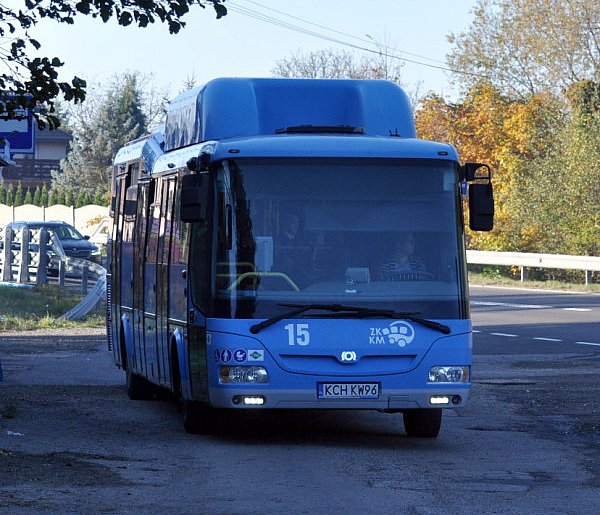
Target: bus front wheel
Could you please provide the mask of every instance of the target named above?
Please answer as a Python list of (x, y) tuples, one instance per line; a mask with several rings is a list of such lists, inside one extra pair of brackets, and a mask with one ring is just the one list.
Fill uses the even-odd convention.
[(154, 389), (152, 384), (144, 378), (131, 372), (129, 366), (126, 369), (126, 386), (129, 399), (134, 400), (152, 400), (154, 393)]
[(409, 437), (434, 438), (438, 436), (441, 427), (442, 417), (442, 409), (411, 409), (403, 412), (403, 418), (405, 430)]
[(215, 427), (217, 415), (217, 410), (199, 402), (187, 401), (185, 400), (181, 402), (181, 409), (183, 417), (183, 424), (186, 432), (192, 434), (203, 434), (210, 433)]

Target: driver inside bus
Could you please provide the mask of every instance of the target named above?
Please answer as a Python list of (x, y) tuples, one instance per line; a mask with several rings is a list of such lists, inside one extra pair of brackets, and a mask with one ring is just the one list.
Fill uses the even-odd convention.
[(405, 233), (395, 240), (392, 254), (388, 260), (380, 265), (379, 269), (381, 280), (386, 281), (394, 281), (403, 279), (412, 275), (416, 275), (426, 272), (426, 266), (423, 258), (414, 254), (415, 250), (415, 238), (413, 233)]
[(275, 245), (274, 267), (276, 271), (286, 274), (289, 278), (295, 282), (303, 282), (303, 279), (306, 274), (306, 269), (307, 258), (306, 253), (307, 249), (303, 240), (300, 228), (300, 217), (295, 213), (291, 212), (283, 215), (280, 229)]
[(294, 213), (288, 213), (283, 216), (281, 228), (276, 244), (286, 246), (301, 246), (302, 244), (299, 231), (300, 225), (300, 219), (298, 215)]

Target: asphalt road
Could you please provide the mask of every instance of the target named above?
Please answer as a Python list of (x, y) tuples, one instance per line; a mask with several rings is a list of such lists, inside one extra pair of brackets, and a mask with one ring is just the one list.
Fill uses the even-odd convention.
[(560, 354), (565, 352), (587, 354), (591, 352), (600, 352), (600, 295), (489, 287), (481, 287), (471, 286), (471, 304), (473, 327), (476, 332), (474, 352), (478, 354)]
[(169, 400), (128, 401), (123, 385), (123, 374), (111, 364), (101, 330), (91, 334), (50, 334), (4, 335), (0, 340), (0, 357), (6, 380), (0, 384), (0, 510), (9, 513), (101, 513), (316, 514), (418, 514), (459, 513), (596, 514), (600, 503), (600, 385), (597, 379), (600, 354), (598, 331), (600, 296), (472, 288), (474, 329), (474, 383), (470, 405), (445, 416), (440, 436), (434, 440), (406, 438), (401, 416), (367, 412), (264, 412), (223, 417), (216, 434), (194, 437), (183, 432), (180, 417)]

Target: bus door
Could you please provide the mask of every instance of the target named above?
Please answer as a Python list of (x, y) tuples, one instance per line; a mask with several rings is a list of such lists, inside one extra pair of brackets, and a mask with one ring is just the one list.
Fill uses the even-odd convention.
[(122, 284), (120, 301), (123, 310), (131, 314), (133, 307), (133, 279), (134, 257), (134, 236), (135, 220), (137, 209), (137, 184), (129, 186), (126, 191), (126, 195), (123, 213), (123, 225), (121, 234), (120, 247), (121, 267), (120, 271)]
[(161, 214), (162, 178), (151, 179), (149, 197), (149, 211), (145, 252), (144, 269), (144, 345), (147, 369), (146, 376), (155, 382), (159, 382), (159, 365), (157, 343), (157, 323), (156, 319), (157, 311), (156, 299), (157, 287), (157, 264)]
[(162, 210), (159, 229), (158, 252), (156, 275), (156, 280), (157, 336), (160, 380), (170, 385), (169, 348), (169, 329), (168, 325), (169, 315), (169, 293), (170, 283), (169, 279), (171, 242), (172, 238), (174, 199), (176, 183), (176, 175), (164, 180), (162, 188)]
[[(111, 237), (111, 259), (109, 265), (111, 292), (111, 311), (110, 315), (113, 322), (111, 328), (111, 342), (119, 342), (120, 338), (121, 300), (122, 296), (120, 291), (124, 288), (122, 278), (122, 237), (124, 221), (124, 209), (127, 189), (130, 183), (130, 176), (127, 174), (116, 178), (113, 196), (111, 200), (113, 209), (113, 221)], [(123, 366), (119, 345), (113, 345), (113, 352), (115, 361), (118, 365)]]
[(144, 301), (145, 293), (144, 274), (145, 252), (147, 241), (147, 235), (148, 221), (150, 210), (150, 199), (153, 192), (148, 182), (140, 182), (138, 185), (138, 198), (137, 221), (134, 236), (134, 242), (133, 257), (134, 261), (133, 270), (133, 325), (135, 354), (135, 369), (144, 375), (147, 368), (145, 359), (144, 346), (145, 348), (144, 315), (145, 310)]

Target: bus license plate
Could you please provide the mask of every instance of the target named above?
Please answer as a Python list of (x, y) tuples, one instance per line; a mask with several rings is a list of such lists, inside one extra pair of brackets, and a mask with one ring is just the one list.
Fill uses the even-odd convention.
[(379, 398), (379, 383), (318, 383), (318, 398), (370, 398), (375, 399)]

